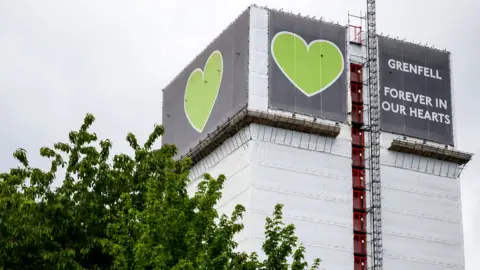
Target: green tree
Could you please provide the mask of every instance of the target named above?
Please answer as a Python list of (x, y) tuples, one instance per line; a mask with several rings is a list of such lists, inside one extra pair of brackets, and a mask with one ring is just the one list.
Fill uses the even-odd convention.
[[(257, 255), (236, 251), (237, 244), (233, 237), (243, 229), (242, 216), (245, 210), (243, 206), (237, 205), (231, 216), (219, 215), (214, 207), (221, 197), (221, 191), (226, 177), (222, 175), (215, 179), (206, 173), (195, 194), (191, 197), (187, 192), (188, 178), (191, 161), (187, 158), (175, 161), (176, 148), (172, 145), (166, 145), (157, 150), (152, 148), (156, 140), (163, 135), (163, 127), (157, 124), (145, 144), (141, 147), (133, 134), (128, 134), (127, 139), (134, 152), (133, 157), (126, 154), (109, 155), (112, 144), (109, 140), (98, 141), (96, 134), (88, 131), (95, 118), (88, 113), (80, 130), (69, 132), (69, 143), (55, 143), (53, 149), (44, 147), (40, 149), (41, 156), (51, 159), (51, 167), (46, 171), (29, 166), (26, 150), (18, 149), (13, 155), (22, 165), (0, 175), (0, 269), (193, 269), (230, 269), (299, 270), (308, 267), (304, 259), (305, 247), (298, 245), (293, 226), (282, 223), (282, 205), (277, 205), (272, 218), (267, 218), (265, 230), (266, 238), (262, 248), (267, 258), (261, 261)], [(61, 166), (65, 172), (62, 185), (57, 188), (51, 188)], [(318, 269), (320, 262), (317, 258), (311, 269)], [(292, 257), (292, 263), (287, 262), (288, 257)]]

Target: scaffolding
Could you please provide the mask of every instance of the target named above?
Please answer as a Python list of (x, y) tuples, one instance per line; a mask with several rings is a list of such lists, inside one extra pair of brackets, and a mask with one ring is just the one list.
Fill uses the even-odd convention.
[[(377, 43), (375, 9), (375, 0), (367, 0), (367, 14), (358, 16), (349, 13), (348, 16), (350, 43), (359, 45), (355, 53), (352, 47), (350, 54), (351, 65), (351, 69), (350, 88), (352, 105), (352, 158), (358, 159), (357, 154), (358, 142), (354, 142), (353, 139), (358, 140), (358, 134), (361, 130), (365, 153), (368, 156), (364, 158), (364, 168), (353, 168), (354, 191), (360, 186), (357, 184), (363, 182), (363, 176), (369, 171), (369, 181), (364, 185), (370, 196), (370, 204), (367, 211), (369, 216), (370, 230), (369, 230), (371, 249), (371, 254), (367, 255), (372, 259), (368, 264), (370, 269), (379, 270), (383, 268), (382, 227), (381, 200), (380, 161), (380, 104), (378, 88)], [(357, 265), (357, 260), (355, 263), (355, 269), (366, 269), (366, 267)], [(352, 18), (358, 21), (355, 23), (351, 23)], [(358, 215), (354, 210), (354, 215)], [(358, 175), (361, 175), (360, 181)], [(361, 85), (357, 84), (361, 81)], [(356, 165), (354, 160), (353, 165)], [(355, 72), (359, 70), (362, 72)]]
[[(393, 140), (388, 150), (396, 153), (394, 163), (390, 165), (402, 168), (406, 168), (410, 170), (451, 178), (458, 178), (467, 164), (472, 159), (473, 154), (456, 150), (445, 145), (445, 146), (434, 145), (425, 141), (421, 142), (416, 140), (411, 140), (404, 136), (399, 136)], [(424, 159), (418, 159), (415, 162), (413, 156), (424, 157)], [(422, 165), (421, 160), (424, 161)]]
[(377, 41), (376, 24), (376, 11), (375, 0), (367, 0), (367, 47), (368, 59), (367, 64), (368, 70), (369, 116), (370, 148), (370, 171), (371, 193), (372, 250), (372, 269), (377, 270), (383, 269), (383, 251), (382, 230), (381, 191), (380, 162), (380, 105), (378, 85)]
[(367, 186), (365, 181), (366, 171), (366, 151), (369, 147), (366, 143), (365, 129), (368, 119), (365, 115), (365, 110), (366, 106), (364, 102), (367, 101), (364, 90), (368, 85), (365, 78), (365, 64), (368, 58), (364, 32), (366, 21), (363, 15), (358, 16), (348, 13), (349, 39), (349, 58), (350, 62), (349, 69), (349, 84), (351, 108), (352, 168), (353, 210), (353, 240), (354, 270), (366, 270), (368, 267), (368, 248), (367, 215), (368, 211), (367, 202)]
[(181, 158), (188, 156), (192, 159), (192, 165), (194, 165), (214, 151), (218, 147), (245, 127), (253, 123), (279, 128), (287, 130), (296, 131), (307, 134), (313, 134), (332, 138), (336, 138), (340, 132), (340, 127), (338, 123), (327, 123), (320, 119), (312, 118), (314, 119), (307, 118), (303, 115), (296, 113), (287, 113), (253, 110), (249, 110), (246, 106), (213, 131), (200, 141)]

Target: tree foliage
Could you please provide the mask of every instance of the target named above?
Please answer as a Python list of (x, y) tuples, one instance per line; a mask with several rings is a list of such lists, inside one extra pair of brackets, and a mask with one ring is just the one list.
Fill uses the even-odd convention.
[[(164, 129), (158, 124), (142, 147), (133, 134), (128, 134), (127, 140), (135, 153), (131, 156), (124, 154), (110, 155), (112, 144), (109, 140), (98, 140), (97, 135), (88, 131), (95, 118), (88, 113), (80, 130), (69, 132), (69, 143), (55, 143), (52, 148), (40, 148), (40, 156), (51, 159), (51, 167), (47, 170), (30, 167), (25, 149), (18, 149), (13, 155), (22, 165), (0, 175), (0, 268), (5, 269), (172, 269), (176, 270), (229, 269), (299, 270), (308, 267), (304, 259), (305, 247), (298, 245), (293, 226), (282, 223), (282, 205), (277, 205), (272, 218), (267, 218), (265, 230), (266, 238), (262, 248), (266, 256), (262, 261), (256, 253), (249, 254), (237, 251), (234, 236), (244, 228), (241, 222), (245, 209), (239, 204), (230, 216), (219, 215), (214, 207), (220, 198), (225, 176), (214, 178), (206, 174), (192, 197), (187, 192), (188, 178), (191, 161), (187, 158), (175, 161), (176, 147), (168, 144), (158, 149), (152, 148), (156, 140), (163, 135)], [(54, 189), (52, 185), (61, 167), (65, 173), (61, 186)], [(320, 260), (316, 260), (311, 269), (318, 269)]]

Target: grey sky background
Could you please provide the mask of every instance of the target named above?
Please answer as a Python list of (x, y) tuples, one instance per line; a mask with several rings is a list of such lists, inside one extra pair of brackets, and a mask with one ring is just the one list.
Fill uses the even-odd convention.
[[(21, 147), (28, 151), (32, 165), (45, 167), (49, 164), (39, 157), (39, 147), (50, 146), (55, 142), (68, 140), (68, 131), (78, 128), (87, 112), (93, 113), (97, 119), (92, 129), (102, 138), (110, 138), (114, 144), (114, 152), (129, 151), (124, 137), (131, 131), (143, 142), (152, 130), (154, 123), (161, 123), (162, 88), (238, 15), (249, 5), (254, 3), (312, 16), (320, 17), (346, 24), (348, 11), (358, 13), (366, 8), (365, 0), (294, 0), (259, 0), (255, 2), (238, 0), (118, 1), (48, 1), (0, 0), (0, 172), (17, 165), (12, 156), (14, 150)], [(480, 145), (477, 141), (480, 125), (477, 119), (480, 99), (478, 88), (478, 46), (480, 37), (479, 0), (384, 0), (377, 3), (377, 32), (434, 45), (438, 48), (446, 48), (452, 52), (453, 78), (458, 146), (463, 150), (480, 155)], [(480, 173), (480, 161), (475, 157), (461, 176), (462, 188), (466, 262), (467, 270), (480, 269), (480, 264), (476, 258), (480, 252), (480, 216), (480, 181), (474, 176)]]

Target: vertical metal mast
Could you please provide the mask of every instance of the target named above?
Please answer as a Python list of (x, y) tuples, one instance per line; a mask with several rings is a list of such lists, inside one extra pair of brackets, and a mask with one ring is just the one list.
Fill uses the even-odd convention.
[(377, 43), (376, 26), (376, 13), (375, 0), (367, 0), (367, 36), (368, 40), (367, 44), (368, 56), (368, 72), (369, 76), (368, 81), (370, 102), (369, 106), (370, 124), (370, 141), (371, 145), (370, 158), (371, 195), (372, 203), (371, 207), (372, 221), (372, 269), (377, 270), (383, 270), (383, 264), (382, 231), (381, 196), (380, 161), (380, 105), (378, 83)]

